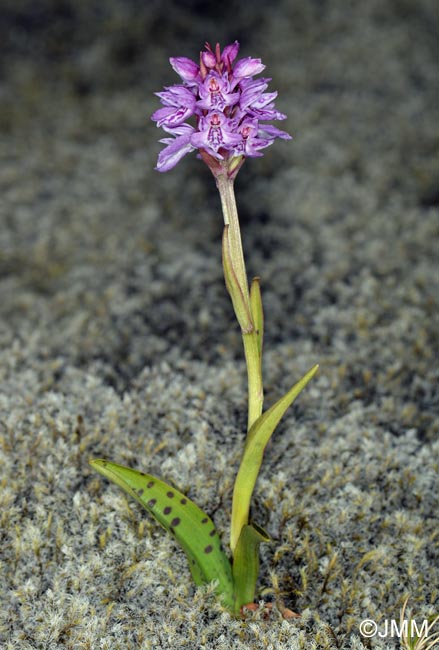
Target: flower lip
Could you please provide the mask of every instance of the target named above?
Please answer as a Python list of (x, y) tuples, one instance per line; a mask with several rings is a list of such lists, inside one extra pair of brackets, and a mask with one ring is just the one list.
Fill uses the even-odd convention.
[(223, 110), (228, 106), (236, 104), (239, 100), (239, 93), (234, 92), (230, 92), (230, 84), (227, 73), (220, 74), (212, 69), (207, 75), (204, 80), (199, 86), (199, 92), (200, 100), (197, 101), (197, 106), (202, 109), (208, 109)]
[[(188, 153), (196, 149), (215, 175), (225, 165), (239, 169), (245, 158), (262, 156), (261, 149), (271, 145), (276, 138), (290, 139), (289, 134), (263, 122), (285, 119), (285, 115), (277, 110), (274, 103), (278, 92), (266, 92), (270, 78), (253, 79), (266, 68), (259, 58), (246, 57), (236, 60), (239, 50), (239, 44), (236, 40), (222, 50), (217, 42), (214, 49), (208, 42), (200, 55), (199, 64), (185, 57), (170, 57), (170, 64), (183, 81), (156, 93), (163, 105), (150, 117), (171, 136), (160, 140), (165, 146), (160, 153), (156, 169), (163, 172), (171, 169)], [(238, 166), (233, 162), (237, 159), (241, 160)], [(192, 117), (194, 126), (187, 123)], [(214, 159), (222, 164), (214, 165)]]

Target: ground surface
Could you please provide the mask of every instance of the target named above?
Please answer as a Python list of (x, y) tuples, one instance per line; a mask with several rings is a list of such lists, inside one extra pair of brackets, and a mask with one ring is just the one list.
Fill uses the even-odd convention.
[[(133, 2), (6, 2), (1, 10), (0, 163), (0, 481), (0, 646), (9, 650), (195, 648), (215, 649), (396, 648), (397, 638), (363, 639), (358, 628), (362, 619), (397, 620), (405, 595), (420, 622), (439, 605), (438, 513), (437, 276), (438, 209), (437, 136), (437, 8), (433, 1), (305, 2)], [(267, 406), (317, 361), (322, 370), (281, 425), (267, 451), (255, 497), (253, 517), (274, 537), (263, 549), (259, 587), (263, 597), (303, 613), (300, 623), (285, 621), (275, 612), (269, 620), (232, 621), (207, 594), (193, 591), (184, 556), (134, 502), (90, 470), (87, 459), (101, 456), (155, 473), (176, 484), (213, 515), (221, 535), (227, 540), (232, 486), (240, 454), (246, 418), (246, 386), (240, 339), (223, 283), (220, 259), (221, 215), (213, 181), (193, 155), (166, 176), (154, 171), (159, 135), (149, 116), (159, 103), (152, 93), (177, 80), (166, 59), (174, 54), (195, 57), (205, 40), (229, 42), (239, 38), (243, 56), (262, 56), (294, 141), (275, 143), (262, 159), (247, 162), (236, 180), (248, 272), (261, 276), (266, 318), (264, 370)]]

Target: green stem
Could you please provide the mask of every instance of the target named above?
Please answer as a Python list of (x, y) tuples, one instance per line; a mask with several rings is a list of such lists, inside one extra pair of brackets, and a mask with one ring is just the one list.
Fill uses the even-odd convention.
[(263, 388), (261, 372), (261, 364), (259, 354), (259, 346), (257, 333), (254, 331), (248, 334), (243, 333), (243, 342), (246, 361), (248, 380), (248, 420), (247, 431), (249, 431), (254, 422), (258, 419), (262, 412), (263, 402)]
[[(250, 293), (249, 291), (241, 238), (239, 221), (234, 192), (234, 180), (226, 173), (215, 174), (218, 189), (220, 194), (225, 226), (225, 230), (223, 238), (223, 262), (226, 284), (229, 291), (236, 316), (241, 328), (246, 362), (248, 382), (248, 432), (261, 415), (263, 406), (262, 355), (263, 323), (263, 315), (261, 298), (258, 279), (254, 279)], [(241, 532), (248, 523), (249, 515), (249, 504), (243, 513), (241, 496), (238, 491), (234, 490), (232, 505), (231, 543), (234, 556), (236, 541), (240, 536)]]
[[(248, 314), (252, 313), (241, 238), (239, 221), (234, 192), (234, 181), (225, 173), (216, 176), (216, 182), (220, 194), (223, 214), (225, 224), (228, 228), (228, 239), (230, 250), (230, 256), (236, 281), (240, 288), (240, 294), (244, 309)], [(254, 323), (256, 317), (252, 316), (252, 327), (250, 331), (242, 331), (243, 342), (246, 362), (248, 379), (248, 431), (262, 413), (263, 395), (263, 390), (261, 366), (261, 348), (259, 334)]]

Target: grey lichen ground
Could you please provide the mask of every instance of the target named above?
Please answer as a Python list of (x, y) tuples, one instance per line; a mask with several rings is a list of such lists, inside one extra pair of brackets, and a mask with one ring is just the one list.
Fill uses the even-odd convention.
[[(139, 16), (109, 3), (101, 31), (90, 44), (78, 38), (79, 55), (45, 65), (45, 49), (32, 61), (6, 49), (1, 124), (0, 333), (0, 647), (9, 650), (180, 648), (331, 649), (397, 648), (397, 638), (360, 638), (361, 619), (397, 620), (406, 594), (419, 622), (438, 607), (438, 547), (437, 282), (438, 201), (435, 116), (434, 3), (427, 2), (307, 3), (283, 1), (268, 9), (258, 2), (256, 14), (235, 6), (236, 30), (217, 20), (213, 5), (203, 25), (186, 4), (167, 15), (158, 6)], [(221, 219), (213, 182), (198, 160), (188, 160), (166, 177), (154, 173), (156, 131), (144, 123), (156, 104), (150, 94), (174, 79), (166, 60), (169, 55), (193, 55), (205, 37), (215, 40), (215, 26), (223, 42), (240, 37), (244, 56), (262, 56), (295, 140), (272, 147), (263, 159), (246, 164), (236, 183), (249, 271), (261, 276), (267, 328), (264, 363), (267, 406), (317, 361), (322, 370), (281, 425), (266, 452), (264, 468), (256, 489), (253, 516), (273, 536), (273, 543), (262, 547), (260, 598), (278, 603), (268, 620), (258, 611), (245, 622), (232, 620), (215, 601), (211, 588), (194, 591), (183, 554), (134, 503), (88, 468), (88, 457), (105, 457), (163, 476), (209, 511), (227, 545), (231, 497), (246, 421), (246, 385), (239, 336), (223, 283), (220, 261)], [(141, 46), (129, 67), (113, 58), (118, 36)], [(279, 611), (285, 606), (302, 613), (302, 619), (284, 620)], [(92, 21), (80, 26), (93, 31)]]

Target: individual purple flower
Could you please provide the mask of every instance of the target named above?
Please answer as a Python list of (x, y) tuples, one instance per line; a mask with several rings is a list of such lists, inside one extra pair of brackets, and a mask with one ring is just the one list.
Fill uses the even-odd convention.
[(239, 81), (245, 78), (249, 78), (256, 74), (258, 74), (265, 69), (265, 65), (262, 64), (260, 59), (253, 59), (248, 57), (243, 59), (239, 60), (233, 69), (233, 76), (235, 81)]
[(228, 69), (233, 63), (239, 51), (239, 44), (236, 40), (234, 43), (227, 46), (224, 49), (221, 56), (221, 60), (225, 63)]
[(204, 149), (218, 158), (223, 159), (224, 155), (221, 154), (221, 150), (228, 151), (234, 151), (240, 144), (242, 140), (241, 134), (235, 130), (233, 125), (227, 118), (224, 113), (217, 111), (210, 111), (200, 119), (198, 128), (200, 129), (191, 136), (191, 144), (200, 149)]
[(190, 89), (182, 85), (176, 85), (165, 89), (165, 91), (154, 94), (160, 97), (164, 107), (154, 112), (152, 119), (157, 122), (158, 127), (166, 126), (169, 127), (177, 126), (182, 123), (195, 112), (196, 96)]
[(191, 137), (195, 130), (194, 128), (187, 124), (183, 124), (172, 129), (164, 128), (175, 136), (174, 137), (161, 139), (160, 142), (167, 145), (159, 154), (158, 161), (156, 168), (158, 171), (165, 172), (171, 169), (188, 153), (196, 149), (191, 143)]
[(252, 79), (253, 78), (243, 80), (240, 85), (241, 92), (239, 102), (240, 109), (244, 111), (250, 106), (255, 106), (256, 104), (259, 106), (264, 105), (274, 100), (277, 96), (278, 92), (264, 93), (268, 86), (268, 82), (272, 80), (268, 78)]
[[(266, 92), (270, 78), (256, 79), (252, 78), (266, 68), (259, 59), (248, 57), (236, 60), (240, 44), (236, 41), (222, 50), (217, 42), (215, 50), (207, 42), (204, 51), (200, 53), (199, 65), (185, 57), (176, 57), (169, 59), (173, 68), (181, 78), (183, 83), (168, 87), (157, 94), (164, 106), (154, 112), (151, 118), (171, 136), (160, 140), (167, 146), (160, 152), (156, 170), (169, 171), (190, 151), (196, 150), (215, 175), (224, 172), (236, 174), (246, 157), (258, 157), (262, 155), (261, 150), (273, 143), (276, 138), (291, 139), (289, 134), (274, 127), (260, 122), (285, 119), (286, 115), (276, 110), (274, 102), (278, 92)], [(188, 124), (187, 119), (194, 120), (194, 125)]]
[(250, 157), (259, 157), (263, 155), (260, 151), (273, 143), (274, 139), (277, 137), (284, 139), (291, 139), (290, 135), (284, 131), (282, 131), (271, 125), (260, 126), (259, 121), (255, 118), (246, 117), (241, 123), (238, 128), (242, 138), (240, 149), (243, 156)]
[(230, 92), (230, 85), (227, 72), (221, 75), (215, 71), (210, 71), (198, 88), (200, 99), (197, 103), (198, 108), (210, 110), (213, 109), (222, 111), (228, 106), (236, 105), (240, 98), (240, 92)]
[(182, 79), (189, 85), (196, 85), (199, 75), (200, 70), (198, 65), (191, 60), (185, 57), (171, 57), (169, 60), (173, 68)]

